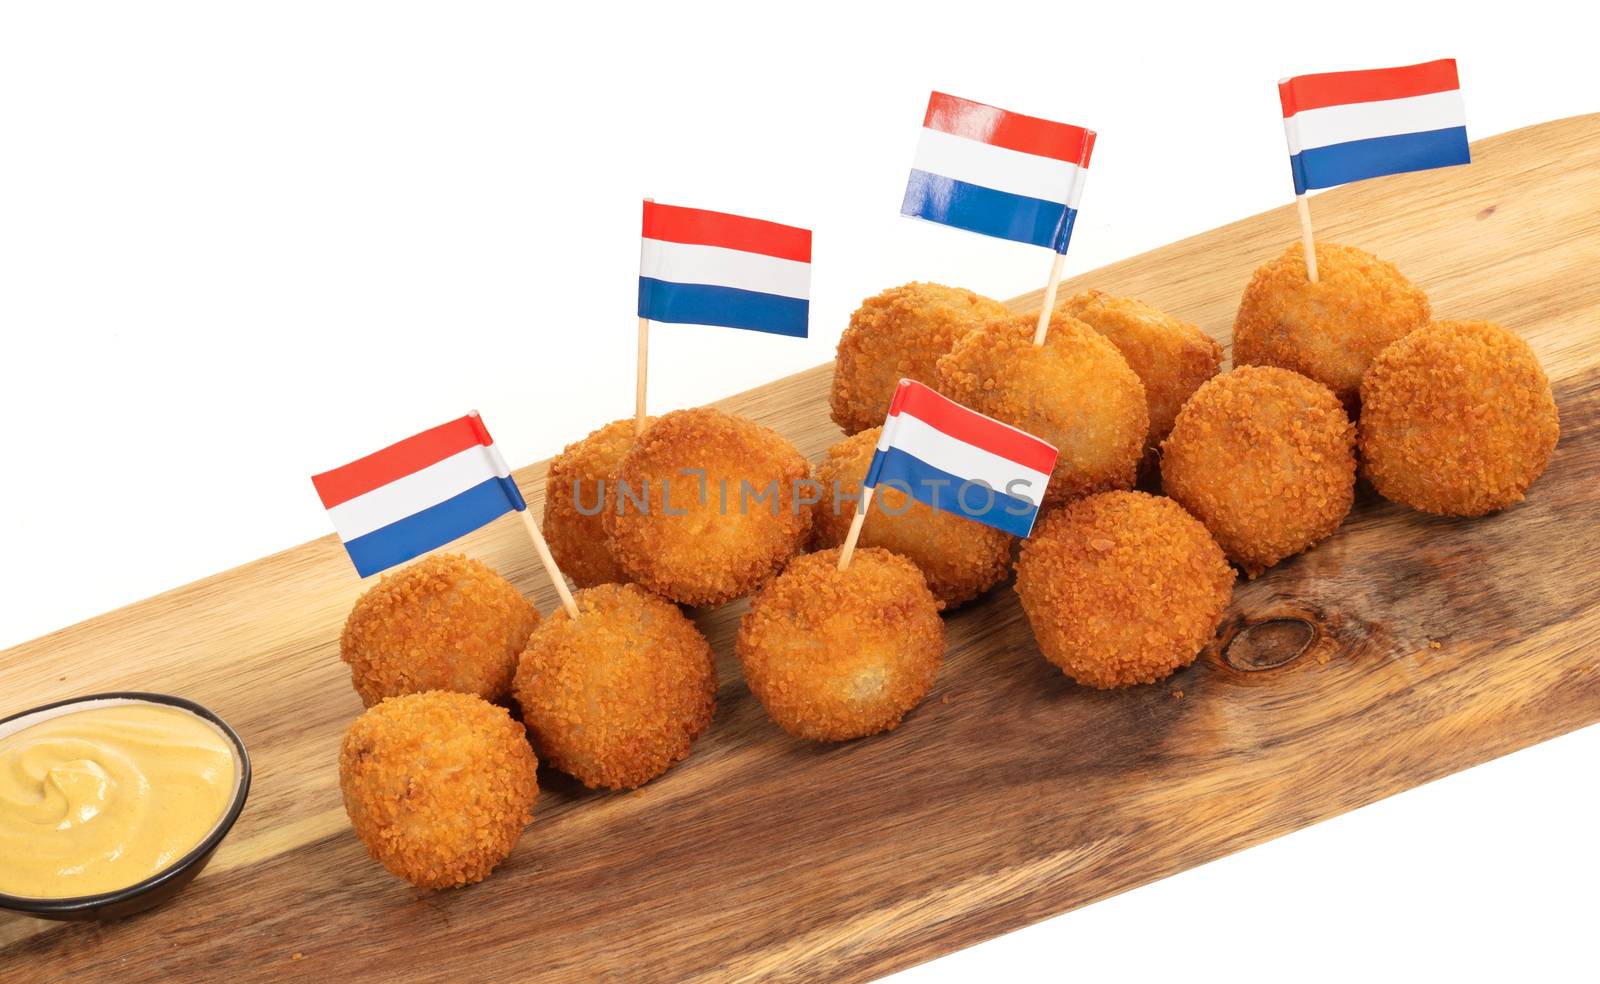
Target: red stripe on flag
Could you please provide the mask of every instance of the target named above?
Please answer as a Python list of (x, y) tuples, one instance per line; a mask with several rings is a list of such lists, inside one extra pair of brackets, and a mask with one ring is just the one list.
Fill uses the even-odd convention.
[(812, 230), (762, 220), (700, 209), (645, 202), (643, 213), (643, 238), (687, 244), (715, 246), (807, 263), (811, 262)]
[(348, 464), (314, 476), (312, 480), (325, 507), (330, 508), (430, 466), (475, 446), (487, 446), (493, 443), (477, 414), (471, 414), (419, 433)]
[(992, 106), (934, 91), (930, 96), (924, 127), (1024, 153), (1053, 158), (1088, 168), (1096, 134), (1092, 130), (1011, 112)]
[(1288, 118), (1298, 112), (1340, 105), (1397, 99), (1460, 89), (1455, 59), (1442, 59), (1416, 65), (1394, 68), (1316, 74), (1293, 77), (1279, 83), (1280, 99), (1284, 117)]
[(953, 438), (985, 450), (1047, 475), (1052, 471), (1057, 458), (1057, 449), (1046, 442), (1019, 429), (974, 411), (940, 394), (923, 384), (912, 380), (902, 380), (893, 397), (889, 415), (909, 414)]

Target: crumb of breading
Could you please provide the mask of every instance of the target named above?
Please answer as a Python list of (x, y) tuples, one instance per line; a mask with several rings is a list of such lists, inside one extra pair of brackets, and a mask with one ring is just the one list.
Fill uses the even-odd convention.
[(1454, 516), (1477, 516), (1516, 504), (1543, 472), (1560, 437), (1559, 414), (1546, 375), (1528, 344), (1506, 328), (1486, 321), (1441, 321), (1415, 332), (1386, 349), (1374, 361), (1362, 385), (1363, 410), (1359, 426), (1363, 473), (1382, 496), (1426, 512)]
[(909, 378), (938, 389), (937, 360), (949, 351), (957, 339), (988, 319), (1008, 317), (1009, 311), (1003, 304), (963, 289), (931, 283), (916, 282), (889, 289), (864, 301), (853, 315), (838, 344), (830, 400), (833, 420), (849, 435), (882, 424), (899, 379)]
[(1235, 365), (1270, 365), (1296, 371), (1328, 387), (1352, 414), (1358, 409), (1360, 382), (1370, 363), (1386, 346), (1428, 323), (1431, 312), (1426, 294), (1409, 282), (1394, 265), (1357, 248), (1318, 242), (1315, 247), (1319, 278), (1315, 284), (1308, 280), (1302, 245), (1295, 243), (1276, 259), (1258, 268), (1244, 292), (1233, 329), (1233, 357)]
[(1133, 487), (1150, 426), (1144, 386), (1114, 345), (1088, 325), (1059, 310), (1053, 314), (1044, 346), (1032, 344), (1038, 316), (1029, 315), (991, 321), (963, 336), (938, 363), (942, 392), (964, 405), (1019, 428), (1055, 446), (1060, 453), (1044, 496), (1044, 504), (1055, 504), (1092, 492)]
[[(631, 417), (604, 425), (581, 440), (568, 445), (548, 465), (542, 531), (560, 570), (580, 588), (605, 583), (622, 583), (630, 579), (608, 548), (603, 525), (604, 489), (615, 482), (620, 461), (635, 441), (636, 420)], [(656, 418), (646, 417), (647, 428)]]
[(344, 805), (355, 831), (373, 857), (391, 872), (423, 888), (456, 887), (481, 880), (510, 853), (531, 817), (538, 794), (537, 760), (521, 726), (503, 709), (471, 694), (431, 691), (388, 698), (357, 717), (345, 734), (340, 751), (339, 776)]
[(1223, 354), (1220, 345), (1198, 327), (1133, 298), (1111, 296), (1097, 290), (1088, 290), (1068, 298), (1059, 309), (1083, 322), (1112, 342), (1141, 381), (1145, 390), (1149, 419), (1148, 448), (1155, 449), (1170, 431), (1179, 409), (1200, 385), (1218, 373)]
[(1161, 473), (1165, 492), (1205, 524), (1232, 561), (1253, 578), (1288, 556), (1301, 552), (1335, 532), (1353, 504), (1355, 475), (1354, 430), (1340, 402), (1327, 388), (1297, 373), (1274, 367), (1244, 366), (1210, 380), (1186, 403), (1162, 449)]
[[(1235, 574), (1206, 528), (1171, 499), (1142, 493), (1118, 491), (1088, 496), (1047, 514), (1024, 544), (1018, 561), (1015, 588), (1042, 655), (1080, 684), (1105, 689), (1155, 682), (1192, 663), (1214, 633), (1231, 598)], [(1112, 541), (1109, 550), (1095, 546), (1101, 540)]]
[(917, 567), (904, 557), (880, 548), (857, 548), (846, 571), (838, 571), (839, 549), (802, 555), (755, 596), (740, 623), (735, 649), (747, 684), (775, 722), (792, 735), (820, 741), (846, 740), (892, 729), (928, 694), (943, 658), (944, 629), (935, 600)]
[(494, 702), (507, 694), (518, 655), (539, 619), (538, 611), (516, 588), (488, 566), (460, 555), (435, 553), (386, 576), (357, 600), (344, 626), (340, 644), (340, 656), (351, 668), (352, 683), (367, 707), (387, 697), (438, 689), (472, 693)]
[(538, 749), (549, 763), (593, 788), (627, 789), (643, 785), (686, 757), (694, 740), (708, 728), (713, 718), (717, 680), (711, 646), (678, 607), (635, 584), (606, 584), (576, 591), (573, 596), (580, 613), (576, 621), (563, 609), (557, 610), (531, 635), (518, 667), (513, 690)]
[(779, 571), (804, 544), (810, 530), (811, 510), (797, 506), (797, 483), (809, 479), (810, 465), (791, 443), (769, 427), (711, 408), (695, 408), (662, 415), (627, 451), (618, 468), (619, 485), (608, 486), (604, 526), (612, 554), (631, 579), (676, 603), (714, 606), (748, 594)]

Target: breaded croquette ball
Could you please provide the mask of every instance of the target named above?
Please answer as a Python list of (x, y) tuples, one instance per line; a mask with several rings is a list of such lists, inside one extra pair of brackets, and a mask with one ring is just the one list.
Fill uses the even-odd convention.
[(361, 714), (346, 732), (340, 752), (339, 775), (344, 805), (355, 831), (372, 856), (392, 873), (422, 888), (456, 887), (482, 880), (509, 854), (531, 818), (538, 793), (537, 760), (523, 729), (506, 710), (469, 694), (430, 691), (388, 698)]
[(1222, 358), (1222, 347), (1196, 325), (1171, 316), (1139, 300), (1112, 296), (1090, 289), (1067, 299), (1060, 307), (1067, 314), (1078, 319), (1111, 341), (1139, 378), (1145, 389), (1149, 420), (1148, 448), (1156, 448), (1170, 431), (1179, 409), (1200, 385), (1218, 373)]
[(1161, 473), (1165, 492), (1204, 524), (1222, 548), (1252, 579), (1287, 556), (1301, 552), (1334, 532), (1352, 506), (1355, 473), (1354, 430), (1341, 404), (1325, 386), (1281, 368), (1245, 366), (1205, 383), (1185, 405), (1162, 449)]
[(1044, 498), (1048, 505), (1093, 492), (1132, 487), (1149, 428), (1145, 389), (1136, 374), (1111, 342), (1077, 318), (1058, 310), (1053, 312), (1044, 346), (1033, 345), (1037, 314), (992, 321), (964, 336), (939, 363), (943, 393), (970, 408), (1020, 428), (1057, 447), (1059, 456)]
[(1516, 503), (1544, 470), (1560, 436), (1559, 416), (1546, 375), (1527, 343), (1504, 327), (1485, 321), (1442, 321), (1408, 335), (1379, 354), (1363, 381), (1359, 431), (1364, 473), (1383, 496), (1430, 513), (1457, 516), (1481, 515)]
[(573, 593), (580, 615), (575, 620), (560, 608), (534, 632), (520, 660), (514, 688), (526, 722), (545, 760), (592, 788), (635, 788), (658, 776), (688, 755), (692, 742), (707, 729), (712, 719), (717, 685), (714, 658), (708, 642), (676, 606), (634, 584), (604, 584)]
[[(636, 424), (634, 417), (612, 422), (569, 445), (549, 462), (542, 530), (559, 568), (579, 587), (626, 582), (627, 575), (610, 553), (603, 526), (605, 487), (614, 484), (621, 459), (634, 443)], [(647, 427), (655, 418), (646, 418)]]
[[(1010, 565), (1012, 537), (1003, 531), (918, 502), (900, 489), (880, 484), (871, 502), (869, 516), (860, 533), (859, 545), (881, 547), (910, 559), (921, 571), (931, 591), (945, 609), (966, 603), (1004, 578)], [(839, 441), (829, 449), (827, 459), (817, 467), (816, 478), (821, 488), (819, 500), (813, 505), (813, 543), (819, 548), (839, 547), (847, 537), (864, 477), (872, 460), (882, 427), (875, 427)], [(957, 491), (953, 486), (944, 492), (953, 497)]]
[(1314, 285), (1308, 280), (1302, 245), (1292, 245), (1278, 258), (1258, 268), (1243, 295), (1233, 330), (1233, 358), (1235, 365), (1270, 365), (1296, 371), (1330, 388), (1352, 414), (1358, 407), (1360, 379), (1375, 356), (1391, 343), (1429, 322), (1430, 304), (1424, 292), (1410, 283), (1394, 265), (1354, 247), (1320, 243), (1315, 246), (1319, 279)]
[(935, 600), (917, 567), (905, 558), (880, 548), (857, 548), (846, 571), (838, 570), (838, 548), (802, 555), (754, 597), (737, 633), (736, 650), (747, 684), (775, 722), (792, 735), (819, 741), (846, 740), (893, 729), (927, 694), (940, 667), (944, 646), (944, 631)]
[(1004, 318), (1009, 312), (1005, 305), (967, 290), (930, 283), (916, 282), (887, 290), (865, 301), (852, 317), (838, 344), (831, 396), (832, 418), (848, 435), (883, 423), (899, 379), (910, 378), (938, 388), (936, 361), (949, 351), (956, 339), (989, 318)]
[(540, 618), (536, 609), (514, 586), (481, 562), (457, 555), (435, 553), (381, 579), (358, 599), (346, 622), (340, 642), (341, 658), (350, 665), (353, 686), (369, 708), (386, 697), (432, 690), (446, 690), (477, 695), (493, 702), (507, 695), (518, 656)]
[(1213, 635), (1231, 598), (1235, 574), (1205, 526), (1170, 499), (1139, 492), (1108, 492), (1073, 501), (1046, 516), (1023, 546), (1018, 563), (1015, 587), (1042, 654), (1079, 684), (1104, 689), (1155, 682), (1190, 664)]
[(612, 554), (628, 577), (678, 604), (715, 605), (746, 595), (778, 571), (803, 545), (809, 532), (811, 513), (797, 503), (800, 483), (809, 479), (809, 463), (786, 439), (763, 425), (709, 407), (672, 412), (658, 419), (624, 455), (618, 469), (618, 482), (608, 487), (604, 524)]

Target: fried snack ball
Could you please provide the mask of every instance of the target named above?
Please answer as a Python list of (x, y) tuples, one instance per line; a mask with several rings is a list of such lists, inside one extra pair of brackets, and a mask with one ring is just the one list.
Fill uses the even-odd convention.
[(776, 723), (794, 736), (820, 741), (846, 740), (893, 729), (927, 694), (940, 667), (944, 646), (944, 631), (936, 601), (914, 563), (882, 548), (857, 548), (846, 571), (838, 570), (838, 548), (802, 555), (754, 597), (737, 633), (736, 650), (747, 684)]
[(358, 717), (347, 731), (341, 747), (339, 773), (344, 806), (356, 833), (372, 857), (392, 873), (426, 889), (455, 887), (480, 881), (510, 853), (531, 818), (538, 793), (537, 760), (521, 726), (503, 709), (472, 695), (445, 691), (429, 691), (387, 698)]
[[(579, 587), (625, 582), (629, 577), (611, 554), (603, 527), (604, 489), (615, 482), (619, 463), (635, 441), (636, 419), (628, 418), (604, 425), (581, 440), (566, 446), (560, 455), (550, 461), (546, 482), (546, 501), (541, 530), (560, 569)], [(647, 417), (645, 423), (647, 428), (655, 419)]]
[(777, 572), (802, 547), (809, 532), (811, 513), (798, 504), (798, 484), (809, 479), (809, 464), (793, 445), (768, 427), (709, 407), (672, 412), (658, 419), (624, 455), (618, 469), (618, 483), (608, 487), (604, 525), (612, 554), (629, 578), (677, 603), (714, 606), (747, 594)]
[(1202, 524), (1171, 499), (1138, 492), (1117, 491), (1082, 498), (1048, 514), (1022, 547), (1014, 586), (1043, 655), (1080, 685), (1105, 689), (1155, 682), (1192, 663), (1213, 635), (1231, 599), (1235, 575), (1221, 549)]
[[(909, 559), (920, 569), (930, 589), (944, 608), (953, 608), (971, 600), (1004, 578), (1010, 563), (1012, 536), (1000, 530), (918, 502), (902, 491), (885, 485), (877, 488), (858, 542), (862, 546), (882, 547)], [(873, 456), (882, 426), (847, 437), (829, 449), (827, 459), (817, 467), (816, 479), (821, 487), (819, 500), (813, 505), (813, 544), (819, 548), (837, 547), (843, 544), (854, 516), (856, 498)], [(943, 493), (953, 497), (958, 490), (949, 487)]]
[(1545, 374), (1527, 343), (1500, 325), (1482, 321), (1442, 321), (1412, 333), (1389, 347), (1375, 359), (1361, 386), (1362, 408), (1359, 430), (1364, 473), (1383, 496), (1433, 514), (1474, 517), (1520, 502), (1529, 486), (1543, 473), (1560, 434), (1559, 415)]
[(1146, 394), (1138, 376), (1112, 343), (1079, 319), (1058, 310), (1053, 312), (1044, 346), (1032, 344), (1038, 316), (1028, 315), (990, 321), (964, 336), (939, 363), (943, 392), (964, 405), (1017, 427), (1053, 444), (1060, 453), (1043, 501), (1048, 505), (1093, 492), (1132, 487), (1149, 428)]
[(474, 694), (492, 702), (507, 695), (518, 656), (540, 618), (536, 609), (517, 589), (488, 566), (460, 555), (434, 554), (383, 578), (359, 598), (346, 621), (340, 644), (341, 659), (350, 665), (354, 687), (368, 708), (386, 697), (432, 690), (445, 690)]
[(1252, 578), (1284, 558), (1305, 550), (1334, 532), (1352, 506), (1355, 473), (1354, 430), (1340, 402), (1326, 387), (1292, 371), (1273, 367), (1244, 366), (1206, 382), (1185, 405), (1162, 449), (1161, 473), (1165, 492), (1206, 525), (1226, 554)]
[(626, 789), (641, 786), (687, 756), (692, 743), (712, 721), (717, 683), (714, 659), (708, 642), (676, 606), (634, 584), (604, 584), (573, 593), (580, 614), (576, 621), (560, 608), (533, 633), (519, 663), (514, 688), (525, 721), (547, 761), (592, 788)]
[(966, 290), (930, 283), (915, 282), (869, 297), (854, 314), (838, 345), (831, 395), (832, 418), (848, 435), (882, 423), (899, 380), (908, 377), (937, 388), (937, 360), (949, 351), (955, 340), (987, 319), (1008, 317), (1008, 309), (1001, 303)]
[(1170, 431), (1179, 409), (1200, 385), (1218, 373), (1222, 358), (1222, 347), (1196, 325), (1171, 316), (1139, 300), (1108, 295), (1096, 290), (1088, 290), (1067, 299), (1060, 308), (1107, 338), (1118, 349), (1145, 388), (1149, 421), (1148, 448), (1156, 448)]
[(1316, 284), (1308, 281), (1302, 245), (1292, 245), (1278, 258), (1258, 268), (1243, 295), (1233, 330), (1234, 365), (1270, 365), (1296, 371), (1330, 388), (1352, 414), (1358, 409), (1360, 379), (1375, 356), (1391, 343), (1430, 322), (1430, 304), (1424, 292), (1410, 283), (1394, 265), (1354, 247), (1318, 243), (1315, 248), (1319, 278)]

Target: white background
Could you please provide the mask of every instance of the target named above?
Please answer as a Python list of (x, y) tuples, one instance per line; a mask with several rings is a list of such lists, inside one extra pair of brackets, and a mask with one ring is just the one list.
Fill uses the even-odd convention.
[[(644, 196), (808, 225), (817, 231), (810, 340), (668, 325), (654, 331), (653, 409), (704, 402), (828, 360), (850, 312), (864, 296), (909, 279), (938, 279), (1004, 298), (1040, 285), (1049, 260), (1041, 251), (904, 220), (895, 214), (930, 87), (1098, 129), (1100, 135), (1068, 266), (1078, 272), (1285, 202), (1291, 191), (1274, 83), (1282, 75), (1458, 57), (1473, 138), (1597, 108), (1592, 32), (1571, 19), (1577, 5), (1318, 4), (1014, 7), (998, 3), (703, 8), (692, 15), (660, 3), (634, 14), (607, 4), (562, 13), (545, 4), (274, 3), (0, 3), (0, 534), (0, 646), (19, 641), (328, 531), (307, 476), (476, 406), (514, 464), (536, 459), (631, 409), (639, 199)], [(1456, 975), (1594, 979), (1598, 731), (1591, 729), (912, 971), (903, 980), (1223, 978), (1245, 980)]]

